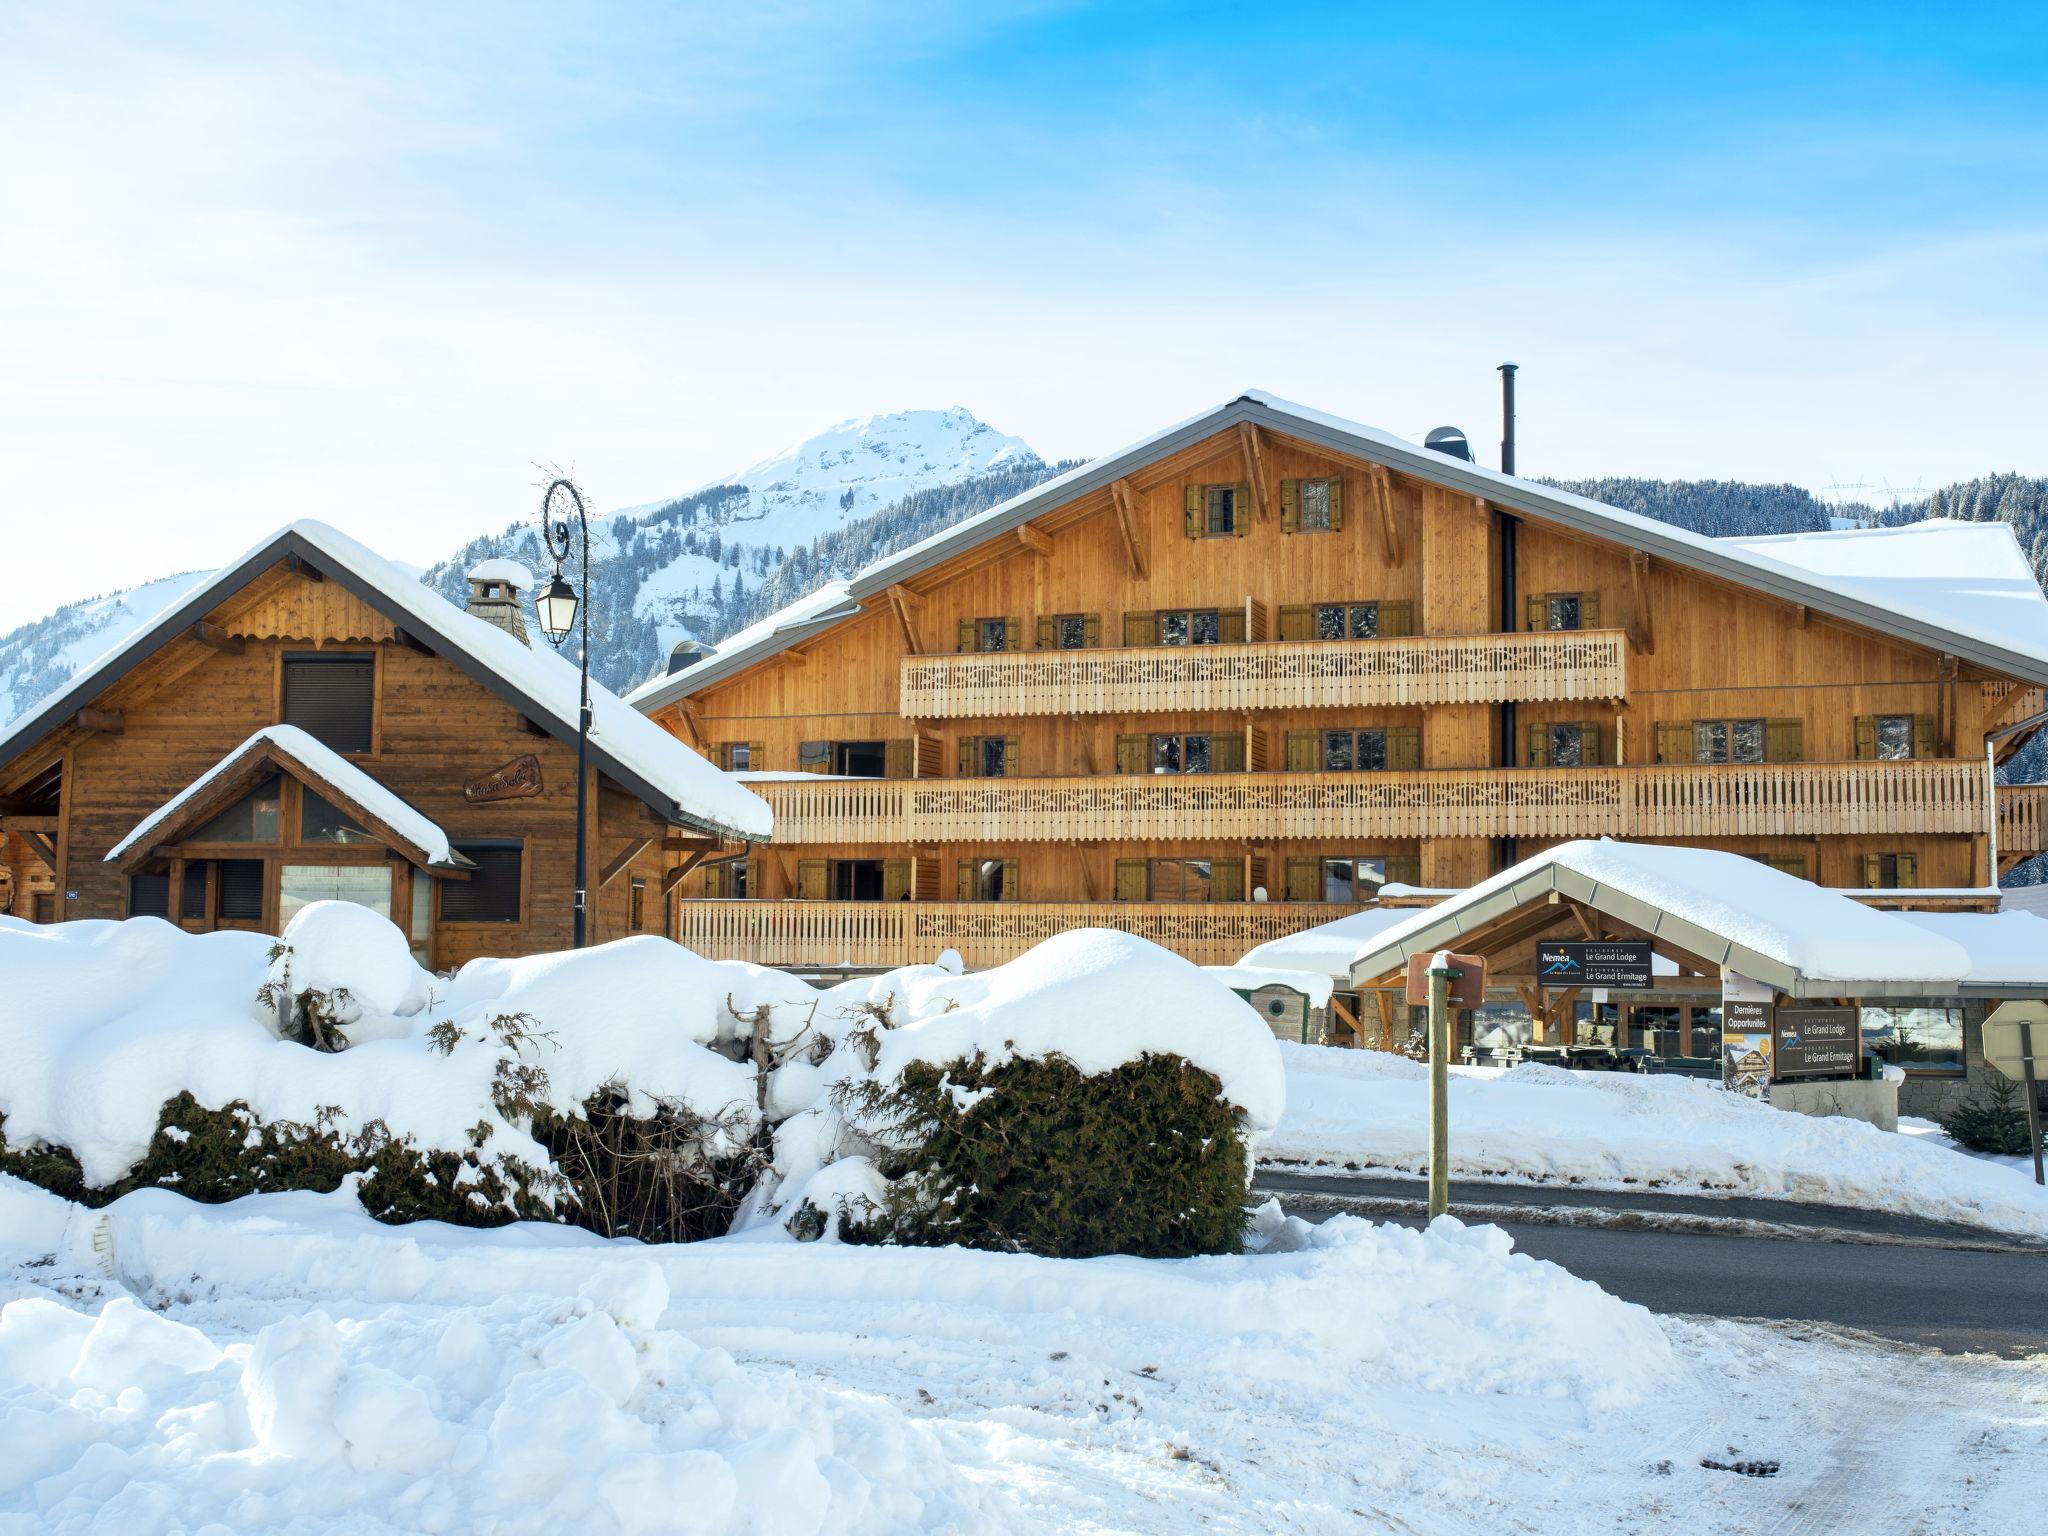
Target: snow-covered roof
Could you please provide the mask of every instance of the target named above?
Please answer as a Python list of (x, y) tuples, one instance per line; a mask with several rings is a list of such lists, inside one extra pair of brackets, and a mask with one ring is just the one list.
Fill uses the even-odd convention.
[(1930, 926), (1923, 915), (1881, 911), (1741, 855), (1700, 848), (1602, 841), (1574, 840), (1546, 850), (1431, 908), (1414, 911), (1368, 940), (1353, 957), (1352, 975), (1362, 982), (1393, 972), (1415, 951), (1458, 947), (1459, 938), (1559, 892), (1695, 956), (1799, 996), (1945, 995), (1975, 985), (1971, 950), (1954, 935), (1981, 931), (1953, 925), (1985, 920), (1969, 914), (1950, 914), (1950, 923)]
[(1236, 992), (1250, 992), (1271, 986), (1288, 988), (1304, 994), (1313, 1007), (1326, 1007), (1334, 990), (1334, 976), (1320, 971), (1240, 964), (1232, 965), (1211, 965), (1200, 968)]
[(1312, 971), (1349, 982), (1352, 961), (1364, 946), (1395, 925), (1412, 919), (1420, 908), (1372, 908), (1256, 946), (1241, 957), (1237, 965)]
[(482, 560), (470, 567), (465, 578), (472, 583), (495, 582), (507, 585), (517, 592), (531, 590), (534, 585), (533, 573), (524, 563), (507, 557), (495, 557)]
[[(0, 739), (0, 765), (50, 732), (135, 663), (181, 633), (260, 572), (294, 554), (396, 622), (412, 638), (429, 647), (560, 738), (574, 739), (577, 729), (580, 669), (550, 650), (528, 647), (503, 630), (458, 608), (389, 561), (324, 522), (299, 520), (286, 525), (192, 590), (183, 600), (75, 675), (70, 684), (22, 719)], [(591, 754), (599, 769), (675, 822), (750, 838), (768, 836), (773, 816), (766, 803), (601, 685), (591, 682)]]
[(1970, 958), (1966, 980), (1974, 987), (2048, 989), (2048, 934), (2044, 934), (2040, 918), (2024, 911), (1979, 913), (1900, 911), (1887, 914), (1926, 930), (1962, 948)]
[(141, 821), (105, 855), (105, 862), (119, 862), (129, 851), (155, 841), (158, 830), (176, 824), (184, 808), (207, 798), (209, 789), (245, 764), (279, 757), (345, 806), (357, 809), (402, 841), (405, 851), (433, 868), (466, 867), (470, 862), (454, 852), (448, 835), (436, 822), (304, 730), (290, 725), (271, 725), (256, 732)]
[[(1719, 539), (1439, 453), (1368, 426), (1254, 390), (1090, 462), (869, 565), (835, 589), (829, 612), (803, 608), (806, 598), (723, 642), (714, 655), (683, 673), (653, 680), (630, 695), (635, 706), (651, 710), (706, 687), (782, 649), (825, 623), (858, 613), (864, 599), (1145, 466), (1242, 423), (1264, 428), (1337, 452), (1361, 456), (1413, 477), (1478, 496), (1502, 508), (1631, 547), (1857, 624), (1963, 657), (2002, 674), (2048, 684), (2048, 599), (2008, 582), (2017, 540), (2003, 525), (1965, 525), (1998, 530), (1951, 542), (1937, 530), (1915, 548), (1941, 552), (1933, 567), (1943, 573), (1921, 583), (1884, 583), (1873, 568), (1882, 544), (1775, 548), (1772, 540)], [(1975, 555), (1991, 560), (1998, 602), (1980, 603), (1981, 573), (1968, 565)], [(1826, 540), (1838, 535), (1804, 535), (1791, 538)]]

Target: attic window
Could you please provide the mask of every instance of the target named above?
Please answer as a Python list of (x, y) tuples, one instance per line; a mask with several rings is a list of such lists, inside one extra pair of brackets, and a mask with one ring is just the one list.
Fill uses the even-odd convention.
[(372, 750), (375, 667), (374, 654), (358, 653), (287, 653), (284, 658), (280, 717), (283, 723), (301, 728), (338, 753), (366, 753)]

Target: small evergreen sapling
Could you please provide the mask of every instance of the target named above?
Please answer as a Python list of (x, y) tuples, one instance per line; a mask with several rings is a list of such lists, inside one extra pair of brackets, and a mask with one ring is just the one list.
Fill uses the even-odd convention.
[(2028, 1110), (2020, 1096), (2020, 1084), (1996, 1073), (1985, 1085), (1988, 1100), (1976, 1095), (1959, 1103), (1940, 1123), (1945, 1133), (1959, 1144), (1974, 1151), (2003, 1155), (2030, 1155)]

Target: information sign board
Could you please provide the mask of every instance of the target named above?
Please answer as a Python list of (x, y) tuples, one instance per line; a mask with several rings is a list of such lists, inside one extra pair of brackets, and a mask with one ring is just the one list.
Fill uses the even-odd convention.
[(1592, 986), (1647, 990), (1652, 984), (1652, 946), (1648, 941), (1552, 942), (1537, 946), (1537, 982), (1548, 987)]
[(1774, 1032), (1773, 1077), (1780, 1080), (1798, 1077), (1853, 1076), (1861, 1069), (1862, 1057), (1859, 1008), (1786, 1008), (1776, 1011)]

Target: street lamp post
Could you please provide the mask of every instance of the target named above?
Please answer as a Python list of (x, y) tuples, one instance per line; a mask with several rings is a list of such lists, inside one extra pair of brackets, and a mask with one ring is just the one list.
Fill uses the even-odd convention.
[(536, 599), (536, 615), (545, 637), (558, 646), (580, 617), (579, 658), (581, 676), (577, 753), (573, 947), (585, 946), (588, 895), (587, 876), (587, 748), (592, 715), (589, 684), (589, 605), (562, 576), (562, 565), (571, 552), (571, 531), (567, 516), (555, 516), (556, 496), (561, 493), (573, 509), (581, 534), (581, 567), (586, 585), (589, 581), (589, 549), (587, 516), (580, 493), (570, 480), (557, 477), (545, 490), (541, 512), (542, 536), (555, 568), (547, 586)]

